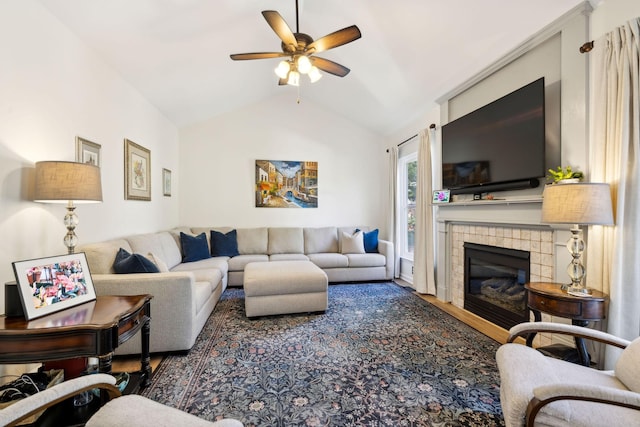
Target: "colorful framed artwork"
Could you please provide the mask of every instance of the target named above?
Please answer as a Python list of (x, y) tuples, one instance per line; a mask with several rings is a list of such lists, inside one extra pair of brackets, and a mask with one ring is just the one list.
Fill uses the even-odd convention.
[(318, 162), (310, 161), (255, 160), (255, 185), (254, 194), (256, 207), (279, 208), (318, 208)]
[(151, 171), (150, 150), (147, 149), (125, 138), (125, 200), (134, 200), (151, 201)]
[(84, 253), (71, 254), (13, 262), (13, 268), (25, 316), (29, 320), (95, 300), (96, 296), (87, 261)]
[(91, 164), (100, 167), (101, 163), (100, 154), (101, 145), (98, 144), (85, 139), (81, 137), (77, 136), (76, 139), (76, 162), (83, 163)]
[(170, 197), (171, 195), (171, 170), (169, 170), (165, 168), (162, 169), (163, 189), (163, 195), (166, 196)]

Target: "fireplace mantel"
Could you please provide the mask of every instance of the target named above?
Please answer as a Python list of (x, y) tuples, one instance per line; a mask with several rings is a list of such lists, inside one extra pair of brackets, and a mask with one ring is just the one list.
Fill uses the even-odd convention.
[(457, 201), (448, 204), (438, 205), (436, 220), (441, 223), (448, 222), (477, 222), (491, 224), (514, 224), (526, 226), (536, 225), (541, 227), (541, 213), (542, 197), (521, 198), (513, 198), (497, 200), (473, 200)]

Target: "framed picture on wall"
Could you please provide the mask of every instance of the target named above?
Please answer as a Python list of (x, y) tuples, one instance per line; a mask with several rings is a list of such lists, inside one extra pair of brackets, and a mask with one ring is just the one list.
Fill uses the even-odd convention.
[(171, 195), (171, 170), (169, 170), (165, 168), (162, 169), (163, 189), (163, 195), (166, 196), (170, 197)]
[(96, 296), (86, 258), (84, 253), (71, 254), (14, 262), (12, 264), (25, 316), (29, 320), (49, 314), (87, 302), (95, 300)]
[(101, 145), (90, 141), (81, 137), (77, 136), (76, 139), (76, 162), (90, 164), (100, 167), (101, 163), (100, 154)]
[(150, 150), (147, 149), (125, 138), (125, 200), (134, 200), (151, 201), (151, 173)]
[(275, 208), (318, 208), (318, 161), (312, 161), (255, 160), (255, 183), (254, 194), (256, 207)]

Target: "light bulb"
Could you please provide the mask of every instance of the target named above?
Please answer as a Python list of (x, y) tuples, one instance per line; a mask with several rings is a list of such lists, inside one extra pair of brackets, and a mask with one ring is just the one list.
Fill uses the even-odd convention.
[(301, 55), (296, 59), (297, 67), (298, 71), (303, 74), (306, 74), (311, 70), (312, 66), (311, 62), (307, 56), (303, 55)]
[(312, 83), (314, 83), (321, 79), (323, 75), (321, 74), (319, 70), (316, 66), (312, 66), (308, 74), (309, 78)]
[(289, 75), (287, 83), (289, 85), (295, 86), (299, 86), (299, 80), (300, 74), (296, 71), (293, 71), (289, 72)]
[(283, 79), (286, 78), (290, 70), (290, 66), (288, 61), (281, 61), (275, 69), (275, 74), (279, 77)]

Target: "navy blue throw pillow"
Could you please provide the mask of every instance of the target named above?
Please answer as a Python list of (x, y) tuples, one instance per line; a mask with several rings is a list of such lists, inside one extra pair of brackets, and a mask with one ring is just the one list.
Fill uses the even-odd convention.
[[(369, 232), (363, 232), (365, 252), (368, 253), (378, 253), (378, 239), (379, 229), (374, 230)], [(356, 232), (361, 231), (358, 229), (356, 229)]]
[(159, 273), (159, 270), (155, 264), (145, 257), (139, 254), (132, 254), (122, 248), (120, 248), (116, 256), (113, 266), (115, 272), (119, 274), (142, 273)]
[(183, 254), (182, 263), (197, 261), (210, 258), (211, 256), (209, 252), (208, 244), (206, 236), (204, 232), (196, 236), (192, 236), (181, 232), (180, 237)]
[(225, 234), (212, 230), (211, 231), (211, 255), (215, 257), (220, 256), (226, 256), (231, 257), (239, 255), (237, 240), (237, 231), (234, 229)]

